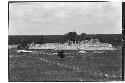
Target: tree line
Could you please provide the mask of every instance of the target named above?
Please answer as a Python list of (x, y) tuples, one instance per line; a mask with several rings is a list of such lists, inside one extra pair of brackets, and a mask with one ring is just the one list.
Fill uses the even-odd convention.
[(122, 35), (120, 34), (90, 34), (82, 33), (79, 35), (75, 32), (69, 32), (63, 35), (41, 35), (25, 36), (8, 36), (8, 43), (9, 45), (16, 44), (22, 44), (26, 45), (24, 44), (29, 44), (33, 42), (38, 44), (49, 43), (64, 43), (68, 41), (73, 41), (74, 43), (80, 41), (86, 40), (97, 39), (101, 42), (104, 43), (110, 43), (114, 45), (120, 45), (122, 40)]

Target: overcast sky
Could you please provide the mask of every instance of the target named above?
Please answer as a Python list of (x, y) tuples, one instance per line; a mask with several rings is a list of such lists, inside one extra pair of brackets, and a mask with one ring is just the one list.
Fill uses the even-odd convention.
[(25, 2), (23, 3), (10, 3), (9, 6), (9, 35), (62, 35), (69, 32), (76, 31), (79, 35), (80, 33), (95, 34), (121, 34), (122, 32), (122, 10), (121, 3), (119, 2)]

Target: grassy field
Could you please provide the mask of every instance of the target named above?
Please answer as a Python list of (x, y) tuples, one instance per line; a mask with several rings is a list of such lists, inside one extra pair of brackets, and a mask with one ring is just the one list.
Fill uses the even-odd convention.
[(21, 82), (36, 81), (118, 81), (122, 80), (122, 52), (121, 50), (109, 51), (99, 51), (102, 53), (97, 53), (97, 51), (91, 51), (87, 53), (78, 53), (78, 51), (65, 51), (65, 53), (67, 57), (64, 59), (60, 59), (56, 54), (54, 50), (33, 50), (33, 53), (16, 53), (17, 49), (9, 49), (9, 81)]

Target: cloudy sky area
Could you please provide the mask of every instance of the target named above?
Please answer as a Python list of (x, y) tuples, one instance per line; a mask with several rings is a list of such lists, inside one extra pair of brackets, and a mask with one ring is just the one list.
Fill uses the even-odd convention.
[(79, 35), (80, 33), (95, 34), (121, 34), (122, 32), (122, 12), (121, 3), (119, 2), (26, 2), (22, 3), (10, 3), (9, 6), (9, 35), (62, 35), (69, 32), (74, 31), (76, 31)]

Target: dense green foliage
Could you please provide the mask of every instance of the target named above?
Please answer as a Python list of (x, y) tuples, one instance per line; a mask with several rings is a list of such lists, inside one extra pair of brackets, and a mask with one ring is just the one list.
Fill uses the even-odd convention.
[(101, 42), (104, 43), (109, 43), (115, 45), (121, 45), (122, 39), (122, 35), (120, 34), (86, 34), (82, 33), (84, 34), (78, 35), (77, 34), (74, 36), (75, 38), (72, 37), (71, 34), (68, 36), (71, 36), (67, 38), (69, 39), (67, 39), (66, 35), (15, 35), (17, 36), (13, 35), (9, 35), (8, 38), (8, 43), (9, 45), (16, 44), (21, 44), (22, 41), (26, 43), (32, 43), (32, 42), (40, 44), (47, 43), (60, 43), (58, 42), (63, 43), (67, 41), (67, 40), (80, 41), (84, 40), (97, 39)]

